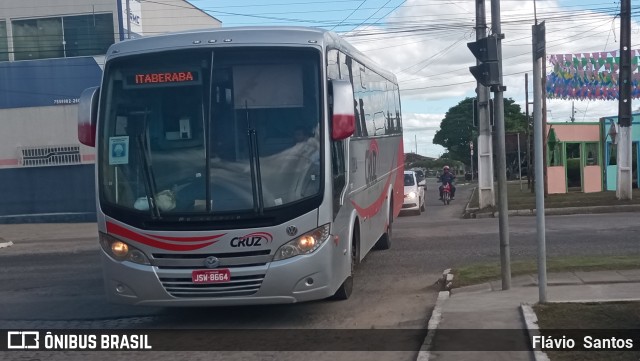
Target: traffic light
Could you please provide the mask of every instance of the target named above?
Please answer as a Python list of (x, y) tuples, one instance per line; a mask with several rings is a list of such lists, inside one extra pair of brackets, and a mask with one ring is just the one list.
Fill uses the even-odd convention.
[(478, 65), (470, 67), (470, 71), (479, 83), (487, 87), (495, 85), (500, 85), (499, 75), (497, 43), (497, 37), (493, 35), (488, 37), (480, 39), (475, 42), (467, 43), (468, 47), (479, 62)]
[[(473, 126), (478, 128), (479, 124), (479, 111), (477, 98), (473, 100), (473, 110), (472, 108), (473, 114)], [(494, 127), (494, 106), (493, 99), (489, 99), (489, 117), (490, 125)]]

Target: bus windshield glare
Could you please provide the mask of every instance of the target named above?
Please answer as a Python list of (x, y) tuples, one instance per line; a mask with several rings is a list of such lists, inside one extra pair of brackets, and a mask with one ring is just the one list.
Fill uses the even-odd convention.
[(159, 220), (164, 216), (185, 214), (198, 215), (231, 212), (261, 212), (267, 209), (286, 206), (321, 193), (320, 123), (321, 113), (320, 53), (311, 49), (290, 49), (229, 48), (218, 50), (196, 50), (124, 57), (111, 62), (105, 71), (102, 94), (100, 137), (101, 157), (98, 179), (101, 204)]

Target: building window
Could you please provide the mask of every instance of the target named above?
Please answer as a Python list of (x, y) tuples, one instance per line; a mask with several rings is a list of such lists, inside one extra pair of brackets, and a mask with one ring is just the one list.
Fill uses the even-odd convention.
[(111, 14), (100, 14), (96, 15), (88, 15), (64, 17), (64, 36), (66, 43), (66, 57), (85, 56), (105, 54), (109, 46), (114, 43), (113, 19)]
[(585, 144), (586, 152), (586, 165), (589, 166), (599, 165), (598, 148), (598, 143), (587, 143)]
[(17, 20), (12, 22), (13, 32), (15, 60), (25, 60), (64, 57), (63, 47), (62, 26), (62, 18), (49, 18), (22, 20)]
[(8, 44), (6, 22), (2, 21), (0, 21), (0, 61), (9, 61)]
[(96, 55), (105, 54), (108, 47), (114, 43), (113, 18), (112, 14), (95, 14), (90, 15), (73, 16), (19, 20), (12, 21), (14, 45), (15, 60), (26, 60), (52, 58)]
[(562, 158), (561, 160), (562, 152), (562, 143), (558, 142), (557, 142), (553, 147), (549, 146), (548, 155), (549, 161), (548, 166), (562, 166)]

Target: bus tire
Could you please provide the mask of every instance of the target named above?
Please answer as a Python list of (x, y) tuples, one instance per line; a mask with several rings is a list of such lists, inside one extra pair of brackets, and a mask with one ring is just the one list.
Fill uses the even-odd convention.
[(332, 298), (338, 300), (346, 300), (351, 296), (353, 288), (353, 276), (348, 276), (342, 284), (335, 293)]
[(338, 300), (344, 300), (348, 299), (351, 295), (353, 290), (353, 279), (355, 270), (355, 266), (359, 263), (359, 229), (357, 223), (354, 227), (354, 232), (351, 244), (351, 273), (345, 280), (334, 294), (332, 298)]
[(380, 250), (386, 250), (391, 248), (392, 239), (392, 235), (393, 211), (393, 204), (390, 202), (387, 228), (385, 232), (379, 239), (375, 245), (375, 249)]

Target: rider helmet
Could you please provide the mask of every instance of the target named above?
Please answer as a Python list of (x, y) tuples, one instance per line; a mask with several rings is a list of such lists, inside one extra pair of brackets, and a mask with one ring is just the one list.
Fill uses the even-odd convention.
[(449, 170), (450, 169), (448, 165), (445, 165), (443, 168), (443, 170)]

